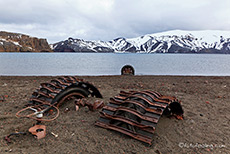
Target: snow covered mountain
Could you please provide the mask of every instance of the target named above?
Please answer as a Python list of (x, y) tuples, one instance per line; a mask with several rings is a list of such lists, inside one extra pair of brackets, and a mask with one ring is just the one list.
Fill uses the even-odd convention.
[(207, 30), (205, 31), (190, 31), (175, 30), (159, 33), (149, 34), (135, 38), (128, 38), (130, 39), (122, 38), (118, 38), (108, 42), (102, 41), (87, 41), (80, 39), (76, 39), (70, 38), (64, 41), (59, 42), (51, 45), (51, 48), (56, 52), (116, 52), (121, 53), (125, 52), (142, 53), (230, 53), (230, 31)]

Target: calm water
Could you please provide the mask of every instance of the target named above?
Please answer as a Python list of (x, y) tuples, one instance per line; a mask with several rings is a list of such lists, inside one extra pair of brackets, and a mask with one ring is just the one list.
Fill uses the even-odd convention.
[(218, 54), (129, 54), (97, 53), (0, 53), (0, 75), (9, 75), (14, 76), (18, 75), (23, 76), (43, 75), (41, 76), (52, 75), (52, 76), (59, 75), (120, 75), (120, 71), (122, 67), (126, 64), (132, 65), (135, 69), (137, 75), (204, 75), (211, 76), (209, 75), (222, 76), (230, 76), (230, 55)]

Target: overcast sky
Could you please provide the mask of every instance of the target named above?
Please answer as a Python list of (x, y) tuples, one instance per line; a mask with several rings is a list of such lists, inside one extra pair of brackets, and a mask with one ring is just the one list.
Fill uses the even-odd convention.
[(5, 31), (22, 33), (41, 38), (47, 38), (49, 43), (53, 43), (67, 39), (68, 37), (79, 38), (87, 40), (102, 40), (107, 41), (119, 37), (123, 37), (130, 38), (153, 33), (176, 29), (187, 30), (230, 30), (230, 0), (0, 0), (0, 31)]

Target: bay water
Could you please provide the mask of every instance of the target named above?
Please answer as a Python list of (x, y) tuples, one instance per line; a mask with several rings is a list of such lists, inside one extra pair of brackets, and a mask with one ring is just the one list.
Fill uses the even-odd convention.
[(155, 54), (121, 53), (122, 54), (114, 53), (0, 53), (0, 76), (45, 76), (68, 75), (81, 75), (79, 76), (88, 75), (92, 76), (105, 75), (121, 75), (121, 68), (125, 65), (131, 65), (134, 67), (136, 75), (177, 75), (222, 76), (230, 76), (230, 55), (222, 54)]

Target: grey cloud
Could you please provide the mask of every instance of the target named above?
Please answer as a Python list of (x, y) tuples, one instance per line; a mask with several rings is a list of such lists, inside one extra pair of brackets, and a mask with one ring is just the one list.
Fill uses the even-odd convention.
[(220, 1), (214, 0), (163, 0), (164, 1), (156, 0), (82, 0), (19, 0), (0, 0), (0, 30), (12, 31), (16, 32), (25, 33), (34, 36), (46, 38), (52, 43), (66, 39), (69, 37), (80, 38), (88, 40), (110, 40), (119, 37), (126, 37), (130, 38), (151, 33), (175, 29), (190, 30), (218, 29), (223, 30), (230, 30), (230, 11), (228, 7), (230, 4), (230, 0), (224, 0)]

